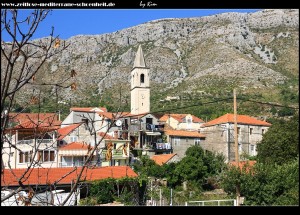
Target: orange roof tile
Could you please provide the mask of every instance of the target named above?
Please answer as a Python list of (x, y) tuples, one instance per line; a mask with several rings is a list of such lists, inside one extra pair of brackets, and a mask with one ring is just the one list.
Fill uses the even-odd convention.
[(99, 112), (97, 113), (101, 116), (103, 116), (110, 119), (115, 119), (127, 117), (136, 116), (138, 115), (134, 115), (129, 112), (114, 112), (116, 113), (110, 112)]
[(191, 131), (179, 130), (174, 130), (168, 129), (170, 130), (165, 130), (165, 133), (170, 136), (176, 136), (191, 137), (205, 138), (206, 137), (205, 135), (195, 131)]
[[(256, 119), (247, 115), (237, 115), (237, 123), (240, 124), (254, 125), (267, 126), (271, 126), (271, 124), (267, 122), (259, 120)], [(219, 118), (212, 120), (202, 125), (202, 127), (204, 127), (221, 124), (226, 123), (234, 123), (234, 114), (230, 114), (228, 113), (224, 115), (219, 117)]]
[[(73, 181), (75, 181), (82, 167), (77, 167), (77, 169), (72, 167), (68, 168), (38, 168), (30, 169), (28, 173), (25, 176), (22, 181), (24, 185), (44, 185), (49, 183), (52, 184), (55, 182), (58, 184), (69, 184)], [(92, 181), (109, 178), (137, 177), (137, 175), (130, 167), (126, 166), (108, 166), (110, 167), (105, 167), (85, 168), (81, 177), (81, 181)], [(14, 173), (19, 179), (26, 170), (25, 168), (23, 169), (4, 169), (1, 174), (1, 187), (8, 186), (19, 186), (18, 182), (14, 176)], [(66, 176), (63, 178), (61, 177)]]
[(114, 119), (116, 117), (112, 114), (114, 113), (108, 112), (98, 112), (99, 115), (106, 118), (110, 119)]
[(19, 124), (29, 121), (36, 121), (45, 122), (50, 123), (48, 122), (58, 121), (58, 114), (56, 113), (9, 113), (9, 120), (15, 122)]
[(86, 112), (94, 112), (93, 109), (98, 108), (104, 112), (107, 112), (107, 109), (104, 107), (73, 107), (69, 109), (71, 110), (70, 111)]
[[(159, 120), (159, 121), (166, 122), (168, 120), (169, 116), (173, 118), (179, 122), (183, 122), (183, 118), (184, 118), (189, 114), (166, 114), (162, 116)], [(203, 123), (205, 122), (201, 119), (193, 115), (191, 115), (194, 123)]]
[(61, 121), (55, 121), (50, 123), (48, 122), (29, 121), (26, 121), (11, 128), (5, 129), (7, 130), (14, 131), (18, 130), (19, 131), (30, 131), (37, 132), (35, 131), (43, 132), (47, 132), (55, 130), (58, 130), (60, 127)]
[(193, 122), (196, 123), (203, 123), (205, 122), (201, 119), (193, 115), (192, 114)]
[(76, 142), (72, 142), (72, 143), (65, 145), (59, 148), (61, 149), (58, 150), (87, 150), (91, 148), (91, 146), (87, 144), (83, 143)]
[(173, 154), (166, 154), (154, 155), (150, 158), (155, 161), (156, 164), (161, 165), (165, 164), (166, 163), (176, 155), (178, 154), (175, 153)]
[(248, 171), (250, 167), (251, 169), (256, 163), (255, 159), (254, 161), (247, 160), (249, 161), (239, 161), (238, 165), (237, 166), (237, 162), (233, 161), (229, 162), (229, 165), (237, 167), (238, 166), (239, 166), (241, 170), (242, 170), (245, 166), (249, 168), (246, 168), (246, 171)]
[(114, 137), (104, 132), (98, 132), (98, 134), (102, 137), (104, 138), (102, 139), (116, 139)]
[(82, 124), (83, 123), (77, 123), (75, 124), (74, 124), (60, 128), (59, 128), (57, 132), (58, 132), (59, 136), (58, 135), (58, 140), (61, 140), (71, 132)]
[(33, 129), (41, 131), (50, 131), (58, 129), (60, 127), (61, 121), (58, 121), (58, 117), (56, 113), (10, 113), (9, 116), (9, 121), (12, 122), (17, 123), (17, 125), (11, 128), (7, 129), (8, 130), (24, 130), (24, 129), (28, 130)]

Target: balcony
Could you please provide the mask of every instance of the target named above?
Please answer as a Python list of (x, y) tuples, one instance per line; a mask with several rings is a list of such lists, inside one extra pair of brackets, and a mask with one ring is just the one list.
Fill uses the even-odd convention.
[(35, 143), (36, 140), (36, 143), (40, 144), (41, 143), (45, 143), (45, 144), (49, 143), (53, 143), (53, 139), (31, 139), (27, 140), (20, 140), (19, 139), (18, 144), (31, 144)]
[(165, 151), (172, 150), (171, 144), (169, 143), (153, 143), (151, 144), (152, 143), (148, 144), (144, 147), (143, 148), (147, 150), (161, 151)]
[(142, 123), (141, 126), (141, 130), (146, 131), (163, 131), (164, 129), (164, 125), (157, 125), (146, 123)]
[[(129, 157), (129, 153), (128, 155), (125, 155), (121, 149), (117, 151), (115, 148), (113, 151), (112, 149), (112, 159), (128, 158)], [(104, 149), (102, 152), (100, 157), (102, 158), (100, 159), (105, 159), (105, 156), (107, 152), (108, 151)]]

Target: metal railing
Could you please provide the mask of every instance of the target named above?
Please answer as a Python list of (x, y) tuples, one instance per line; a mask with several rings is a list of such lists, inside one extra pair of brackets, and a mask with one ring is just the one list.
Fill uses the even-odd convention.
[[(118, 151), (115, 149), (113, 149), (112, 152), (112, 158), (118, 157), (129, 157), (128, 155), (126, 156), (124, 153), (123, 155), (123, 151), (124, 150), (120, 149)], [(107, 152), (108, 151), (104, 149), (103, 151), (102, 149), (101, 158), (104, 158)]]
[[(196, 205), (201, 206), (237, 206), (236, 201), (235, 199), (227, 199), (223, 200), (211, 200), (197, 201), (193, 201), (185, 202), (185, 206), (198, 206)], [(224, 203), (227, 202), (228, 202), (230, 203), (229, 204)], [(231, 205), (230, 202), (232, 202)], [(206, 203), (208, 204), (205, 204)], [(215, 204), (216, 203), (218, 204)]]
[(161, 150), (172, 150), (172, 147), (170, 143), (146, 143), (146, 145), (142, 148), (146, 149)]
[(164, 128), (163, 127), (157, 128), (155, 126), (159, 125), (157, 124), (158, 125), (146, 123), (141, 123), (141, 130), (148, 131), (162, 131)]
[(30, 139), (28, 140), (20, 140), (19, 139), (18, 144), (31, 144), (35, 143), (35, 141), (38, 143), (52, 143), (53, 141), (53, 139)]
[[(76, 161), (72, 162), (61, 162), (59, 163), (59, 167), (76, 167), (74, 166), (79, 167), (84, 166), (85, 162), (86, 161)], [(100, 164), (100, 162), (95, 161), (91, 161), (86, 165), (89, 166), (99, 166)]]

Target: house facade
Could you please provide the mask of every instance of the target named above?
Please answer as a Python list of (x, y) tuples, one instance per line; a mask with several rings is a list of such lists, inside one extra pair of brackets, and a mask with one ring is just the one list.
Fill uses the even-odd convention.
[(165, 133), (167, 137), (167, 142), (171, 144), (172, 152), (177, 154), (180, 160), (181, 159), (185, 156), (185, 154), (186, 150), (190, 147), (196, 145), (200, 145), (200, 143), (204, 142), (206, 138), (207, 137), (203, 134), (195, 131), (175, 130), (167, 129), (169, 130), (165, 130)]
[(130, 159), (131, 156), (132, 158), (132, 154), (130, 152), (131, 147), (130, 146), (130, 140), (123, 140), (109, 139), (105, 139), (105, 143), (106, 147), (104, 149), (100, 150), (101, 166), (125, 166), (129, 165)]
[(57, 150), (58, 146), (56, 141), (57, 135), (57, 131), (60, 126), (60, 122), (56, 113), (46, 113), (48, 114), (40, 113), (37, 114), (33, 113), (11, 113), (9, 116), (9, 128), (5, 132), (5, 137), (2, 149), (2, 167), (15, 169), (20, 168), (27, 168), (30, 164), (33, 168), (34, 166), (49, 167), (57, 167), (58, 163)]
[[(235, 160), (235, 150), (234, 127), (234, 114), (226, 114), (216, 119), (210, 121), (206, 123), (201, 126), (201, 133), (206, 134), (206, 140), (199, 145), (206, 150), (223, 154), (225, 157), (227, 162)], [(245, 115), (237, 115), (237, 131), (238, 135), (239, 155), (242, 160), (243, 155), (248, 155), (253, 156), (257, 155), (257, 144), (261, 141), (263, 136), (267, 131), (271, 125), (271, 124), (265, 121), (258, 120), (252, 117)]]
[(171, 127), (172, 129), (181, 130), (195, 131), (199, 131), (202, 124), (204, 124), (204, 121), (201, 119), (193, 115), (189, 114), (164, 114), (159, 120), (159, 121), (164, 123)]

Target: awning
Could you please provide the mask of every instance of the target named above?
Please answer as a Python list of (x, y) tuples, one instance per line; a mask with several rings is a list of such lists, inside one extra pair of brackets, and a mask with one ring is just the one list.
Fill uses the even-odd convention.
[(145, 131), (146, 135), (151, 136), (159, 136), (162, 134), (159, 132), (146, 132)]
[(60, 150), (58, 153), (59, 155), (64, 156), (87, 156), (88, 154), (88, 150)]

